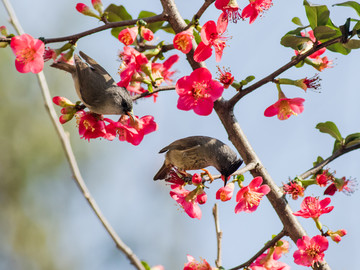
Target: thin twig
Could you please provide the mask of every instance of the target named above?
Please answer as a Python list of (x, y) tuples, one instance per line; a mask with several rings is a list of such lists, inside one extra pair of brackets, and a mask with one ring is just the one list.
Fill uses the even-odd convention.
[(141, 98), (153, 95), (154, 94), (159, 92), (164, 91), (174, 90), (175, 88), (175, 86), (173, 85), (169, 85), (171, 86), (166, 86), (158, 87), (152, 92), (147, 92), (149, 91), (133, 96), (132, 99), (134, 101)]
[[(234, 173), (230, 176), (241, 175), (256, 168), (257, 164), (252, 162), (251, 162), (244, 167), (234, 172)], [(212, 175), (213, 179), (217, 179), (221, 178), (221, 177), (220, 173), (219, 175)], [(207, 176), (205, 176), (204, 179), (206, 181), (210, 181), (211, 179)]]
[(200, 19), (200, 18), (209, 6), (214, 2), (216, 1), (214, 0), (205, 0), (203, 4), (198, 11), (194, 16), (195, 19)]
[(213, 212), (212, 212), (214, 217), (216, 234), (217, 240), (217, 258), (215, 262), (215, 263), (218, 268), (221, 267), (222, 264), (221, 259), (221, 242), (223, 233), (222, 232), (220, 229), (219, 217), (218, 212), (218, 208), (217, 203), (215, 203), (213, 208)]
[[(55, 38), (42, 38), (42, 40), (45, 44), (61, 42), (68, 41), (76, 41), (81, 38), (92, 34), (100, 32), (105, 30), (123, 26), (134, 25), (140, 19), (134, 19), (136, 20), (127, 20), (116, 22), (111, 22), (95, 28), (79, 33), (67, 36)], [(162, 13), (162, 14), (157, 15), (150, 17), (142, 18), (141, 20), (145, 21), (145, 22), (149, 23), (166, 20), (166, 15)], [(10, 42), (11, 38), (0, 38), (1, 43), (2, 42)]]
[[(69, 139), (62, 126), (58, 121), (57, 115), (51, 99), (50, 93), (44, 73), (42, 71), (36, 75), (39, 83), (46, 108), (57, 132), (69, 164), (73, 174), (73, 178), (92, 209), (102, 224), (117, 246), (128, 258), (133, 265), (139, 270), (145, 270), (145, 269), (141, 262), (133, 252), (120, 238), (102, 213), (95, 200), (90, 193), (82, 177), (74, 154)], [(19, 35), (24, 33), (19, 22), (18, 23), (17, 17), (8, 0), (2, 0), (5, 6), (13, 24)]]
[(273, 247), (280, 239), (286, 235), (284, 228), (280, 233), (271, 240), (266, 243), (262, 249), (261, 249), (252, 257), (246, 262), (240, 265), (230, 269), (228, 270), (236, 270), (241, 269), (245, 267), (249, 267), (253, 261), (254, 261), (261, 255), (269, 248)]
[(233, 107), (241, 98), (262, 86), (267, 83), (272, 81), (279, 75), (297, 64), (302, 61), (307, 57), (319, 50), (326, 47), (339, 42), (343, 39), (343, 36), (340, 36), (333, 39), (315, 46), (311, 49), (305, 53), (297, 56), (292, 59), (291, 61), (286, 64), (262, 79), (250, 86), (242, 90), (241, 90), (233, 97), (228, 101), (229, 105)]
[(331, 156), (324, 160), (323, 161), (307, 171), (300, 175), (299, 174), (299, 178), (304, 179), (305, 179), (321, 170), (322, 168), (335, 159), (351, 151), (358, 149), (360, 149), (360, 142), (359, 144), (353, 145), (353, 146), (341, 149), (333, 154)]

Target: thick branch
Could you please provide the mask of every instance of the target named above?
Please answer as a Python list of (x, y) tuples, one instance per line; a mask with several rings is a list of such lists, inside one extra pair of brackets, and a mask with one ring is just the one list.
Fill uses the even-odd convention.
[(279, 75), (297, 64), (315, 52), (323, 48), (339, 42), (343, 39), (343, 35), (339, 37), (335, 38), (326, 42), (319, 44), (315, 46), (311, 49), (305, 53), (297, 56), (292, 59), (291, 61), (286, 64), (254, 84), (244, 89), (239, 91), (234, 97), (229, 100), (229, 106), (235, 106), (235, 105), (241, 98), (262, 86), (267, 83), (272, 81)]
[(253, 262), (268, 249), (274, 246), (279, 240), (286, 235), (285, 231), (283, 230), (271, 240), (266, 243), (262, 249), (258, 251), (255, 255), (246, 262), (240, 265), (230, 269), (228, 270), (236, 270), (241, 269), (245, 267), (249, 267), (251, 264)]
[(335, 159), (351, 151), (358, 149), (360, 149), (360, 144), (357, 144), (350, 147), (344, 148), (339, 150), (326, 159), (322, 162), (317, 165), (311, 169), (310, 169), (299, 176), (301, 179), (305, 179), (321, 170), (322, 168)]
[[(68, 137), (59, 121), (54, 108), (44, 73), (41, 72), (36, 75), (41, 89), (46, 109), (48, 112), (51, 120), (56, 130), (62, 145), (73, 175), (74, 180), (92, 209), (102, 224), (117, 246), (128, 258), (133, 265), (139, 270), (145, 270), (145, 269), (141, 262), (133, 252), (120, 238), (102, 213), (99, 207), (89, 191), (82, 177)], [(10, 4), (7, 0), (2, 0), (7, 10), (13, 24), (19, 35), (24, 33)]]

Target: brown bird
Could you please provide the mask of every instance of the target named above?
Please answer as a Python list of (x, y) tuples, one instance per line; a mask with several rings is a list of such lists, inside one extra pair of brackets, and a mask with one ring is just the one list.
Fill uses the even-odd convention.
[(205, 136), (192, 136), (177, 140), (160, 150), (159, 154), (166, 152), (164, 163), (158, 172), (154, 177), (153, 180), (165, 179), (167, 175), (175, 165), (178, 169), (183, 171), (188, 170), (193, 170), (202, 169), (209, 166), (215, 167), (224, 177), (225, 186), (229, 177), (229, 176), (239, 168), (243, 161), (237, 157), (237, 155), (229, 146), (214, 138)]
[(131, 96), (125, 88), (119, 87), (108, 72), (93, 59), (84, 53), (80, 51), (80, 56), (86, 61), (83, 61), (78, 55), (74, 54), (75, 66), (64, 62), (53, 63), (51, 66), (55, 68), (63, 70), (70, 73), (72, 75), (77, 93), (82, 102), (93, 112), (99, 114), (111, 114), (118, 115), (127, 114), (132, 116), (132, 110), (133, 106)]

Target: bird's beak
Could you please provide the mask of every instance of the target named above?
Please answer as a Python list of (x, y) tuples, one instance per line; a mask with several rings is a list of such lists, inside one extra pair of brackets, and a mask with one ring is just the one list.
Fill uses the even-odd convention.
[(127, 112), (127, 115), (130, 116), (133, 122), (136, 122), (136, 120), (134, 116), (133, 110), (129, 111), (131, 112)]
[(221, 175), (221, 177), (224, 181), (224, 188), (226, 186), (228, 179), (229, 181), (230, 176), (227, 176)]

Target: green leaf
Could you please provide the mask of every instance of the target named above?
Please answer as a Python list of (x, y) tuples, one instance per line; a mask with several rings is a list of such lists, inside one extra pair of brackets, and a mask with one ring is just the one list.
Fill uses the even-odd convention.
[(299, 27), (286, 33), (286, 35), (292, 35), (301, 36), (301, 31), (307, 28), (308, 27), (310, 26), (301, 26), (303, 27)]
[(146, 270), (151, 270), (151, 268), (147, 262), (143, 261), (141, 261), (142, 264)]
[(295, 24), (300, 26), (304, 26), (303, 25), (301, 21), (300, 18), (296, 17), (294, 17), (291, 21)]
[(350, 49), (356, 49), (360, 48), (360, 40), (357, 40), (354, 39), (350, 40), (346, 43), (343, 44), (344, 47)]
[[(158, 21), (160, 22), (148, 23), (146, 27), (148, 28), (154, 33), (160, 29), (161, 29), (162, 25), (163, 25), (164, 21)], [(138, 16), (138, 19), (146, 18), (147, 17), (151, 17), (157, 15), (156, 13), (148, 11), (141, 11)]]
[(334, 43), (336, 44), (333, 44), (327, 47), (328, 50), (346, 55), (350, 53), (351, 49), (345, 47), (344, 44), (338, 43)]
[[(108, 18), (107, 18), (109, 22), (116, 22), (126, 20), (132, 20), (132, 16), (128, 13), (125, 7), (121, 5), (117, 6), (115, 4), (111, 4), (105, 9), (104, 13), (105, 11), (108, 15)], [(125, 26), (121, 27), (119, 27), (111, 29), (111, 34), (116, 38), (118, 38), (119, 32), (127, 27)]]
[(348, 1), (346, 2), (341, 3), (332, 5), (335, 6), (345, 6), (353, 8), (357, 13), (360, 17), (360, 4), (355, 1)]
[(322, 40), (332, 38), (337, 36), (338, 34), (338, 32), (327, 26), (318, 26), (313, 29), (314, 35), (315, 36), (317, 40)]
[(345, 147), (349, 147), (357, 144), (360, 144), (360, 133), (355, 133), (348, 135), (345, 139)]
[(169, 23), (167, 23), (167, 24), (161, 27), (161, 29), (168, 33), (173, 34), (175, 34), (175, 32)]
[(254, 80), (255, 78), (255, 76), (251, 75), (247, 77), (246, 76), (245, 81), (248, 83)]
[(194, 28), (193, 32), (194, 38), (197, 44), (198, 44), (202, 41), (201, 38), (199, 31), (198, 33)]
[(333, 154), (342, 148), (342, 145), (340, 141), (336, 140), (335, 140), (333, 149), (332, 154)]
[(316, 161), (314, 162), (313, 163), (314, 168), (316, 166), (325, 160), (320, 156), (318, 156)]
[(331, 122), (332, 121), (328, 121), (324, 123), (318, 123), (316, 126), (317, 129), (319, 129), (319, 131), (323, 133), (327, 133), (340, 142), (342, 142), (343, 139), (335, 123)]
[(304, 4), (306, 12), (307, 17), (309, 21), (311, 28), (313, 29), (318, 26), (325, 25), (327, 24), (329, 17), (330, 13), (326, 5), (314, 5), (310, 4), (305, 0), (304, 0)]
[(303, 44), (311, 40), (310, 38), (301, 36), (296, 36), (287, 35), (283, 36), (280, 42), (281, 44), (282, 45), (286, 47), (290, 47), (295, 50), (297, 50), (301, 49), (302, 44)]

